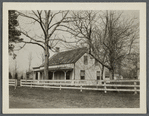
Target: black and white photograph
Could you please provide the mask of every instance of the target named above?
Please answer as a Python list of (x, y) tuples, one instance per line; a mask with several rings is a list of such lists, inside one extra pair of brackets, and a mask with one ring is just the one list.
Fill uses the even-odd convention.
[(7, 49), (3, 49), (3, 67), (5, 72), (3, 72), (3, 113), (49, 113), (86, 113), (146, 113), (146, 22), (146, 3), (141, 3), (131, 4), (121, 3), (117, 4), (109, 3), (104, 4), (100, 3), (85, 3), (87, 4), (76, 3), (4, 3), (3, 12), (3, 47)]

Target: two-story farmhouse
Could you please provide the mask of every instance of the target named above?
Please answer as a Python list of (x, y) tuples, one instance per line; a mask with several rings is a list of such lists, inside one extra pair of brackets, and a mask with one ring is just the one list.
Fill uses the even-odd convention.
[[(106, 78), (110, 78), (105, 75), (105, 73), (106, 67), (103, 74), (103, 78), (101, 78), (101, 65), (92, 57), (88, 54), (88, 52), (87, 48), (79, 48), (77, 49), (71, 50), (57, 53), (52, 56), (49, 60), (49, 75), (48, 79), (51, 80), (102, 80)], [(44, 64), (43, 64), (39, 67), (35, 67), (33, 68), (34, 72), (34, 80), (44, 80), (43, 76), (44, 72)]]

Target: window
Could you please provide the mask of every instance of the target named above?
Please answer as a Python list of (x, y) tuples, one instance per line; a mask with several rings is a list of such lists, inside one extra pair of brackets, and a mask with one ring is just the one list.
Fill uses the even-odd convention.
[(97, 80), (100, 80), (100, 71), (97, 71)]
[(109, 76), (105, 76), (105, 78), (109, 78)]
[(81, 80), (85, 80), (85, 70), (81, 70), (80, 73), (80, 78)]
[(84, 56), (84, 64), (87, 65), (88, 63), (88, 57), (86, 56)]

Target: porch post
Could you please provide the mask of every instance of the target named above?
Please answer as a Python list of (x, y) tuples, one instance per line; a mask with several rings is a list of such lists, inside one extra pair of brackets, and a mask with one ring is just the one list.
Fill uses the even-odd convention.
[(41, 76), (42, 76), (41, 72), (39, 72), (40, 76), (39, 75), (39, 80), (41, 80)]
[(42, 70), (41, 74), (42, 72), (42, 81), (43, 79), (44, 75), (43, 77), (44, 74)]
[(64, 73), (64, 80), (66, 80), (66, 73), (69, 71), (63, 71)]
[(66, 70), (64, 73), (65, 81), (66, 79)]
[(33, 80), (36, 80), (36, 72), (33, 72)]
[(40, 72), (38, 72), (38, 80), (40, 80)]
[(53, 81), (54, 79), (54, 78), (55, 74), (54, 76), (55, 71), (53, 71)]
[(103, 72), (99, 71), (101, 72), (100, 75), (100, 82), (101, 80), (101, 73)]

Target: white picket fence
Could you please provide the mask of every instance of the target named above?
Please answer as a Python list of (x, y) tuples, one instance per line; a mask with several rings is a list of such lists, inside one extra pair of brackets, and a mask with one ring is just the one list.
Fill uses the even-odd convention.
[(14, 89), (16, 89), (17, 83), (17, 79), (9, 79), (9, 86), (14, 86)]
[(94, 90), (105, 91), (103, 92), (107, 93), (107, 91), (123, 91), (134, 92), (135, 94), (140, 91), (140, 81), (138, 80), (113, 80), (107, 81), (101, 80), (103, 81), (89, 80), (21, 80), (20, 82), (20, 86), (32, 87), (36, 87), (51, 88), (59, 88), (60, 90), (63, 89), (79, 89), (80, 91), (85, 90)]

